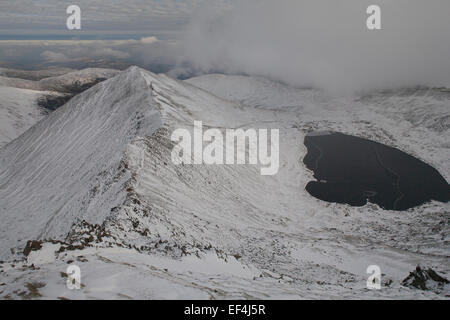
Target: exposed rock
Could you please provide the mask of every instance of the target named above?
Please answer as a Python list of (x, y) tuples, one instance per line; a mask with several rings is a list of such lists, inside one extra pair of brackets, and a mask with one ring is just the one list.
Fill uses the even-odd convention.
[(423, 269), (418, 265), (415, 270), (409, 274), (407, 278), (402, 281), (402, 285), (412, 288), (416, 288), (422, 290), (429, 290), (434, 292), (439, 293), (443, 290), (445, 285), (450, 283), (447, 279), (439, 275), (433, 270), (431, 268)]
[(29, 241), (28, 241), (23, 251), (23, 253), (26, 257), (27, 256), (33, 251), (36, 251), (41, 249), (42, 247), (42, 241), (31, 240)]

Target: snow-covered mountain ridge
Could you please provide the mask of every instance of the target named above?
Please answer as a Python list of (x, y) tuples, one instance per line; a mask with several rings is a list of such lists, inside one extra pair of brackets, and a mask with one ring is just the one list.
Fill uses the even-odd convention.
[[(89, 207), (93, 183), (98, 179), (104, 184), (113, 179), (121, 159), (122, 148), (141, 132), (150, 135), (159, 125), (160, 121), (158, 117), (150, 117), (153, 110), (146, 108), (149, 97), (149, 91), (143, 78), (137, 78), (135, 73), (129, 72), (120, 75), (115, 81), (116, 86), (109, 82), (98, 86), (73, 99), (60, 110), (57, 110), (0, 151), (0, 167), (2, 202), (1, 215), (6, 221), (1, 231), (2, 245), (1, 254), (2, 258), (8, 251), (7, 246), (22, 245), (26, 240), (61, 236), (69, 231), (72, 219), (91, 218), (95, 222), (102, 222), (111, 208), (105, 208), (100, 204), (96, 208)], [(11, 224), (23, 228), (20, 233), (10, 234)], [(116, 198), (118, 190), (111, 190), (111, 203), (121, 200)], [(26, 218), (27, 224), (21, 224), (17, 221)], [(141, 129), (136, 128), (138, 122), (142, 124)], [(101, 173), (105, 179), (100, 179)]]
[[(302, 141), (310, 130), (333, 130), (362, 135), (387, 144), (395, 144), (433, 164), (448, 178), (450, 174), (445, 139), (426, 128), (412, 130), (409, 123), (390, 120), (369, 105), (342, 98), (331, 98), (315, 90), (301, 90), (267, 82), (245, 99), (249, 105), (232, 101), (189, 84), (133, 67), (77, 96), (0, 151), (0, 214), (3, 222), (0, 231), (0, 258), (6, 260), (22, 258), (22, 251), (29, 240), (39, 240), (24, 262), (3, 263), (1, 277), (7, 288), (0, 288), (2, 296), (16, 297), (27, 283), (45, 282), (39, 291), (46, 297), (87, 298), (97, 297), (120, 298), (277, 298), (444, 297), (431, 292), (419, 292), (401, 286), (401, 282), (417, 264), (425, 262), (448, 278), (448, 220), (449, 204), (432, 203), (404, 212), (385, 211), (371, 204), (361, 208), (322, 202), (308, 195), (303, 189), (313, 175), (301, 162), (307, 150)], [(257, 166), (237, 165), (173, 165), (170, 158), (173, 145), (169, 134), (179, 127), (191, 129), (194, 120), (201, 120), (205, 126), (220, 128), (280, 128), (280, 172), (274, 176), (260, 176)], [(68, 263), (76, 263), (82, 268), (84, 288), (77, 292), (68, 291), (61, 275)], [(366, 289), (366, 267), (377, 263), (385, 274), (383, 290), (375, 293)], [(24, 265), (21, 271), (13, 265)]]

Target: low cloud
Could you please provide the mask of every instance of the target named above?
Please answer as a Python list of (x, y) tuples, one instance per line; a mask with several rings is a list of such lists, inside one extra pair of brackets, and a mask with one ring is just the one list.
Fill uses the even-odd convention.
[[(262, 75), (289, 83), (296, 86), (314, 86), (337, 92), (349, 92), (420, 85), (435, 86), (450, 86), (450, 20), (448, 16), (450, 5), (449, 0), (395, 0), (348, 0), (344, 1), (328, 0), (250, 0), (242, 2), (226, 13), (215, 15), (207, 11), (199, 12), (192, 21), (185, 35), (184, 61), (188, 61), (197, 72), (221, 71), (231, 73), (244, 73)], [(370, 31), (366, 28), (366, 7), (375, 3), (381, 7), (382, 30)]]
[[(176, 19), (161, 20), (166, 35), (169, 30), (185, 29), (182, 35), (170, 40), (159, 40), (156, 33), (134, 35), (133, 39), (123, 40), (44, 40), (0, 41), (0, 67), (33, 68), (43, 68), (54, 65), (74, 68), (97, 67), (125, 68), (130, 65), (137, 65), (154, 72), (165, 72), (174, 77), (185, 78), (195, 75), (214, 72), (259, 75), (300, 87), (316, 87), (342, 94), (390, 88), (417, 86), (450, 86), (450, 18), (450, 0), (344, 0), (290, 0), (202, 1), (202, 8), (194, 14), (189, 13), (197, 6), (192, 0), (182, 21), (190, 17), (190, 22), (187, 27)], [(367, 7), (373, 4), (380, 5), (382, 30), (369, 31), (366, 27)], [(129, 12), (123, 12), (121, 8), (108, 7), (114, 17), (110, 23), (115, 25), (130, 13), (142, 14), (132, 8), (145, 7), (139, 2), (130, 2)], [(91, 11), (86, 3), (84, 10), (87, 22)], [(173, 0), (173, 5), (183, 12), (184, 6)], [(130, 30), (144, 30), (138, 22)], [(159, 8), (160, 2), (153, 1), (154, 8)]]

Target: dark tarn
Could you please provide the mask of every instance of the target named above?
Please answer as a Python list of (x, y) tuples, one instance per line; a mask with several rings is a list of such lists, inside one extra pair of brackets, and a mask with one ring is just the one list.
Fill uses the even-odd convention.
[(406, 210), (433, 200), (444, 202), (450, 201), (450, 192), (449, 185), (436, 169), (412, 156), (394, 148), (366, 139), (334, 132), (307, 134), (304, 142), (307, 148), (308, 152), (303, 161), (309, 170), (313, 170), (316, 181), (312, 181), (307, 184), (306, 189), (312, 196), (324, 201), (347, 204), (354, 206), (362, 206), (370, 202), (374, 203), (387, 210)]

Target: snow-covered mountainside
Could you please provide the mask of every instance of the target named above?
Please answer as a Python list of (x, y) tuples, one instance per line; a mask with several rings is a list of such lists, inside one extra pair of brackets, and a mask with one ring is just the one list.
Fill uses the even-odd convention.
[[(448, 286), (437, 292), (419, 290), (403, 286), (402, 282), (420, 263), (449, 279), (449, 204), (434, 202), (404, 212), (388, 211), (371, 204), (359, 208), (323, 202), (309, 195), (304, 188), (313, 175), (302, 162), (307, 150), (303, 143), (306, 134), (313, 130), (331, 130), (357, 135), (400, 148), (435, 166), (449, 180), (450, 174), (448, 131), (432, 130), (424, 121), (413, 122), (400, 110), (387, 112), (392, 97), (364, 98), (334, 98), (316, 90), (298, 89), (256, 78), (222, 76), (221, 85), (214, 85), (214, 75), (183, 82), (133, 67), (75, 97), (0, 151), (0, 259), (8, 261), (0, 265), (0, 298), (183, 298), (217, 299), (236, 298), (444, 298), (450, 291)], [(172, 142), (169, 137), (175, 128), (186, 128), (192, 130), (193, 120), (202, 120), (205, 127), (226, 128), (275, 128), (280, 130), (280, 170), (276, 176), (261, 176), (257, 165), (174, 165), (171, 161)], [(383, 273), (381, 291), (366, 290), (367, 266), (377, 264)], [(66, 268), (70, 263), (81, 267), (82, 290), (67, 290), (66, 285)], [(412, 98), (406, 95), (404, 103)]]
[[(9, 247), (25, 244), (26, 240), (66, 235), (75, 219), (85, 218), (94, 223), (102, 222), (112, 208), (101, 204), (92, 204), (96, 187), (108, 187), (117, 176), (124, 146), (132, 140), (137, 134), (150, 135), (157, 129), (161, 120), (156, 116), (151, 118), (152, 110), (147, 108), (149, 91), (143, 78), (138, 78), (136, 73), (130, 72), (121, 75), (112, 83), (107, 83), (88, 90), (85, 94), (77, 96), (62, 108), (55, 111), (12, 143), (4, 147), (0, 152), (2, 206), (1, 215), (5, 220), (4, 227), (0, 236), (2, 244), (0, 256), (8, 255)], [(101, 200), (111, 204), (123, 201), (119, 196), (116, 200), (119, 184), (113, 184), (109, 196)], [(8, 224), (21, 226), (19, 232), (12, 236), (7, 229)], [(26, 217), (27, 224), (18, 223)], [(141, 129), (137, 128), (137, 122), (141, 122)]]
[(376, 93), (369, 95), (350, 97), (334, 97), (313, 89), (299, 89), (258, 77), (238, 76), (211, 74), (184, 80), (219, 97), (244, 105), (257, 107), (261, 109), (289, 110), (296, 110), (302, 112), (305, 117), (305, 121), (314, 120), (313, 128), (322, 129), (337, 129), (349, 134), (353, 134), (375, 140), (401, 149), (431, 164), (441, 172), (448, 181), (450, 177), (450, 129), (450, 90), (438, 88), (429, 89), (419, 88)]
[[(116, 75), (120, 71), (107, 69), (86, 69), (78, 71), (74, 71), (70, 69), (61, 69), (57, 68), (53, 69), (38, 71), (25, 71), (10, 69), (0, 69), (0, 82), (0, 148), (16, 138), (49, 113), (62, 105), (75, 95), (98, 83)], [(31, 78), (42, 78), (36, 81), (27, 79)]]
[(44, 117), (47, 113), (44, 109), (39, 106), (39, 100), (52, 98), (57, 99), (64, 98), (65, 95), (54, 92), (29, 90), (9, 87), (0, 86), (0, 148), (2, 147), (19, 136)]
[(268, 109), (272, 108), (276, 109), (293, 107), (298, 108), (305, 100), (305, 95), (319, 94), (313, 90), (301, 90), (276, 82), (260, 77), (254, 77), (233, 75), (213, 74), (209, 74), (192, 78), (185, 80), (186, 82), (203, 89), (219, 97), (245, 105)]

